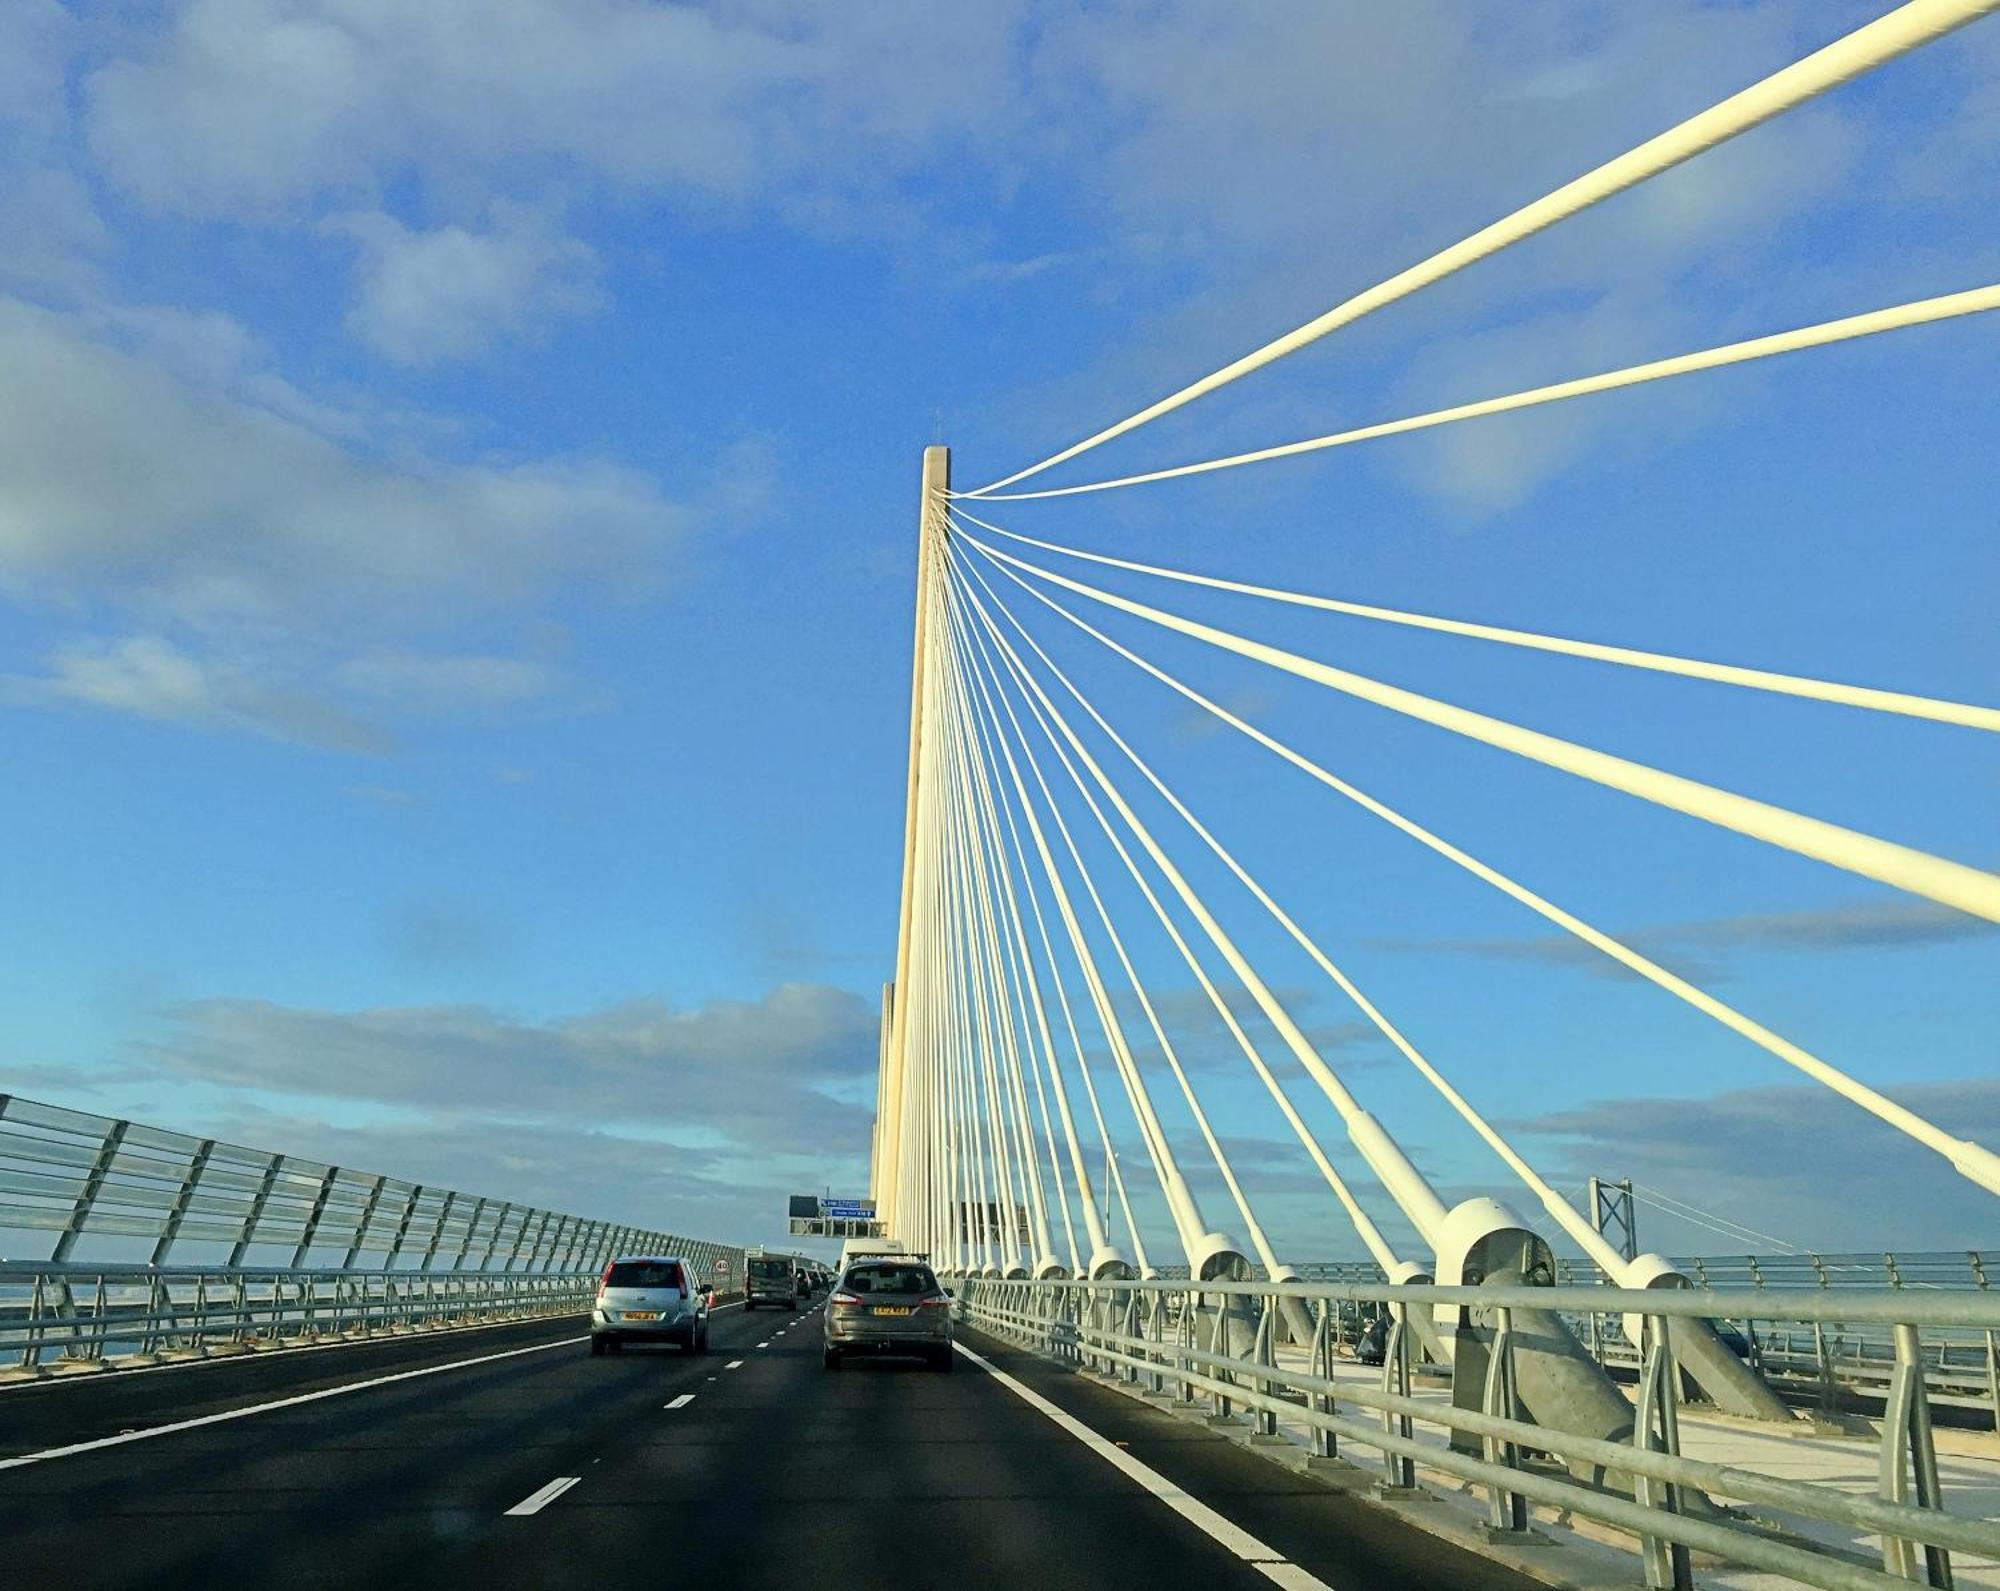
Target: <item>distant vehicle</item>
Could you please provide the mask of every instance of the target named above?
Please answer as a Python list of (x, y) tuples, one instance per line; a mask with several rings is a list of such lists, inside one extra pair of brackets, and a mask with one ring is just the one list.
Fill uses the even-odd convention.
[(745, 1260), (745, 1311), (767, 1304), (782, 1308), (796, 1308), (801, 1301), (795, 1262), (787, 1256), (752, 1253)]
[(865, 1239), (850, 1239), (843, 1241), (838, 1263), (838, 1271), (844, 1273), (851, 1264), (865, 1258), (875, 1257), (908, 1256), (909, 1252), (899, 1240), (884, 1238), (869, 1238)]
[(952, 1300), (927, 1263), (911, 1257), (864, 1258), (845, 1268), (829, 1297), (824, 1326), (823, 1363), (828, 1370), (838, 1369), (846, 1356), (856, 1353), (908, 1354), (925, 1358), (935, 1370), (949, 1372), (953, 1367)]
[(689, 1265), (678, 1256), (615, 1258), (605, 1267), (591, 1311), (590, 1352), (594, 1356), (621, 1349), (626, 1342), (674, 1342), (688, 1353), (706, 1352), (714, 1289), (693, 1279)]

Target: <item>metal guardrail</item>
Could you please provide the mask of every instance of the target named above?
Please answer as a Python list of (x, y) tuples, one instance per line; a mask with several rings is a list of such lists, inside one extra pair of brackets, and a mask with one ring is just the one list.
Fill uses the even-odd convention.
[[(1920, 1352), (1926, 1331), (2000, 1331), (2000, 1297), (1976, 1291), (1799, 1292), (1404, 1286), (1370, 1283), (1320, 1284), (1022, 1281), (968, 1278), (957, 1282), (963, 1316), (985, 1330), (1224, 1415), (1246, 1410), (1260, 1434), (1276, 1435), (1280, 1417), (1309, 1427), (1317, 1455), (1335, 1457), (1342, 1440), (1379, 1450), (1392, 1487), (1414, 1487), (1417, 1464), (1460, 1479), (1485, 1494), (1488, 1532), (1501, 1539), (1526, 1532), (1531, 1500), (1636, 1535), (1648, 1587), (1689, 1587), (1691, 1550), (1833, 1591), (1883, 1591), (1912, 1582), (1950, 1586), (1952, 1552), (2000, 1560), (2000, 1523), (1950, 1513), (1941, 1490)], [(1674, 1321), (1750, 1314), (1818, 1328), (1839, 1321), (1886, 1327), (1896, 1346), (1896, 1363), (1880, 1426), (1877, 1497), (1687, 1457), (1680, 1452)], [(1644, 1342), (1632, 1440), (1628, 1444), (1572, 1435), (1526, 1421), (1514, 1389), (1513, 1310), (1615, 1311), (1644, 1317)], [(1462, 1305), (1487, 1341), (1489, 1364), (1477, 1410), (1411, 1396), (1414, 1331), (1405, 1328), (1408, 1306)], [(1384, 1310), (1393, 1319), (1379, 1387), (1334, 1378), (1334, 1317), (1344, 1305)], [(1782, 1538), (1719, 1501), (1768, 1506), (1880, 1539), (1881, 1571), (1801, 1537)], [(1316, 1320), (1307, 1369), (1279, 1364), (1280, 1297), (1304, 1301)], [(1477, 1455), (1417, 1440), (1418, 1425), (1430, 1425), (1478, 1443)], [(1225, 1330), (1232, 1309), (1254, 1317), (1254, 1340), (1246, 1357)], [(1553, 1454), (1560, 1467), (1537, 1463), (1534, 1454)]]
[(0, 1367), (46, 1368), (52, 1357), (99, 1360), (187, 1347), (302, 1341), (566, 1312), (585, 1307), (601, 1265), (619, 1252), (683, 1255), (705, 1279), (721, 1259), (732, 1282), (743, 1276), (744, 1249), (634, 1225), (603, 1221), (204, 1138), (0, 1094), (0, 1256)]
[(0, 1262), (0, 1367), (32, 1372), (60, 1365), (153, 1361), (164, 1357), (360, 1341), (383, 1336), (578, 1314), (589, 1308), (598, 1272), (511, 1274), (505, 1272), (173, 1269)]
[[(1828, 1413), (1872, 1408), (1887, 1395), (1896, 1370), (1896, 1349), (1890, 1332), (1850, 1320), (1823, 1320), (1804, 1330), (1768, 1318), (1767, 1291), (1788, 1299), (1804, 1288), (1844, 1297), (1884, 1290), (1992, 1291), (1988, 1255), (1976, 1250), (1683, 1257), (1673, 1261), (1699, 1290), (1748, 1293), (1761, 1301), (1754, 1313), (1715, 1316), (1740, 1331), (1750, 1364), (1788, 1401)], [(1958, 1422), (1988, 1422), (2000, 1432), (2000, 1332), (1963, 1328), (1927, 1333), (1920, 1358), (1931, 1402)], [(1621, 1375), (1637, 1371), (1640, 1353), (1624, 1336), (1615, 1311), (1601, 1310), (1565, 1315), (1581, 1341), (1599, 1361)], [(1307, 1283), (1387, 1284), (1383, 1273), (1370, 1261), (1303, 1262), (1296, 1268)], [(1335, 1311), (1336, 1341), (1352, 1345), (1366, 1327), (1373, 1307), (1348, 1302)], [(1558, 1257), (1557, 1283), (1582, 1287), (1606, 1286), (1607, 1280), (1593, 1265)], [(1161, 1267), (1162, 1278), (1183, 1279), (1186, 1267)]]

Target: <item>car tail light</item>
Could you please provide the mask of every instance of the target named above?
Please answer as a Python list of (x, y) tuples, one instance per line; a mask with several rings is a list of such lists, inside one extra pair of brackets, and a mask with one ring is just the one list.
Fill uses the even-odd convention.
[(858, 1306), (863, 1303), (863, 1299), (857, 1295), (843, 1291), (835, 1291), (828, 1300), (831, 1305), (847, 1307)]
[(613, 1263), (607, 1264), (600, 1278), (597, 1289), (597, 1297), (601, 1299), (608, 1286), (608, 1282), (613, 1268)]

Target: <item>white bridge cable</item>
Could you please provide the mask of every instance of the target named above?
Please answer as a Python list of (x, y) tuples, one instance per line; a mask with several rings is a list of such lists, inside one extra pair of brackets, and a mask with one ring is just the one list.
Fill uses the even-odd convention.
[[(981, 575), (979, 580), (1044, 666), (1140, 774), (1356, 1008), (1523, 1183), (1567, 1234), (1608, 1274), (1618, 1276), (1618, 1255), (1593, 1224), (1526, 1161), (1278, 902), (1125, 739), (999, 599)], [(955, 573), (962, 556), (948, 546)]]
[(1024, 1205), (997, 1072), (996, 1047), (987, 979), (989, 967), (977, 938), (978, 925), (967, 860), (962, 810), (956, 809), (950, 846), (953, 868), (951, 883), (960, 923), (960, 961), (964, 1004), (972, 1019), (971, 1061), (974, 1067), (975, 1089), (980, 1099), (996, 1197), (992, 1213), (998, 1222), (1003, 1273), (1010, 1275), (1022, 1267), (1016, 1212)]
[[(1143, 1272), (1147, 1267), (1144, 1249), (1123, 1184), (1087, 1056), (1013, 812), (1003, 790), (999, 802), (1006, 819), (1022, 889), (1026, 893), (1072, 1054), (1075, 1058), (1106, 1165), (1106, 1217), (1099, 1216), (1060, 1069), (1050, 1050), (1050, 1075), (1082, 1199), (1084, 1217), (1094, 1256), (1111, 1251), (1105, 1228), (1111, 1200), (1123, 1209), (1134, 1262)], [(1034, 832), (1034, 816), (1026, 807), (1026, 792), (1008, 746), (986, 724), (993, 717), (982, 681), (974, 680), (987, 712), (977, 715), (989, 763), (996, 739), (1004, 758), (1016, 800), (1023, 806), (1025, 820)], [(1039, 853), (1046, 855), (1037, 835)]]
[[(2000, 1195), (2000, 1156), (1973, 1140), (1956, 1137), (1713, 996), (1380, 801), (1249, 722), (1102, 631), (1025, 580), (1003, 569), (1015, 583), (1077, 628), (1204, 711), (1354, 803), (1601, 952), (1947, 1159), (1961, 1174), (1989, 1191)], [(970, 536), (956, 539), (978, 546)]]
[[(1095, 1256), (1107, 1247), (1104, 1226), (1082, 1152), (1056, 1052), (1045, 999), (1012, 883), (1001, 894), (1013, 936), (1024, 1001), (1033, 1019), (1040, 1044), (1041, 1065), (1036, 1068), (1036, 1091), (1041, 1098), (1045, 1132), (1049, 1122), (1042, 1074), (1046, 1069), (1049, 1092), (1053, 1092), (1083, 1216), (1090, 1253)], [(968, 704), (967, 711), (979, 749), (974, 761), (1001, 879), (1010, 880), (1016, 864), (1019, 869), (1019, 891), (1029, 895), (1045, 950), (1052, 955), (1011, 808), (993, 797), (993, 756), (984, 725)], [(1073, 1042), (1076, 1034), (1059, 976), (1052, 976)], [(1001, 844), (996, 812), (1004, 815), (1012, 858)], [(1072, 1274), (1080, 1275), (1074, 1232), (1068, 1231)], [(1050, 1133), (1050, 1158), (1061, 1188), (1061, 1164)], [(1071, 1224), (1066, 1198), (1063, 1209), (1066, 1228)]]
[[(1296, 1059), (1337, 1110), (1353, 1144), (1428, 1246), (1435, 1244), (1447, 1211), (1421, 1172), (1325, 1062), (1284, 1007), (1201, 900), (1023, 664), (1018, 676), (1061, 729), (1064, 737), (1156, 867)], [(1384, 1238), (1336, 1175), (1330, 1183), (1377, 1262), (1391, 1271), (1398, 1262)], [(1010, 624), (1080, 701), (1084, 700), (987, 584), (986, 589)], [(1018, 656), (994, 627), (994, 639), (1019, 664)], [(1101, 728), (1110, 727), (1092, 711)]]
[[(1228, 1031), (1301, 1144), (1347, 1212), (1376, 1261), (1390, 1269), (1398, 1260), (1335, 1168), (1208, 973), (1091, 795), (1033, 699), (1024, 689), (1022, 695), (1080, 793)], [(1234, 1175), (1188, 1088), (1189, 1099), (1215, 1158), (1268, 1272), (1277, 1276), (1280, 1267), (1256, 1218), (1236, 1184)], [(969, 589), (966, 593), (995, 645), (1018, 680), (1025, 667)]]
[[(1150, 998), (1082, 853), (1041, 773), (1035, 753), (1023, 734), (1019, 745), (1045, 795), (1046, 808), (1062, 840), (1076, 876), (1090, 902), (1120, 968), (1157, 1042), (1187, 1094), (1186, 1082)], [(1176, 1223), (1191, 1261), (1209, 1233), (1192, 1188), (1187, 1184), (1151, 1096), (1135, 1051), (1121, 1032), (1113, 1053), (1134, 1097), (1134, 1106), (1166, 1172), (1170, 1200), (1175, 1200)], [(1212, 1134), (1206, 1135), (1212, 1152), (1220, 1154)], [(1202, 1120), (1198, 1105), (1193, 1105), (1198, 1120)]]
[[(1010, 1213), (1016, 1208), (1012, 1161), (1000, 1109), (994, 1062), (995, 1045), (986, 995), (984, 958), (975, 942), (976, 924), (965, 854), (962, 806), (952, 803), (953, 822), (947, 847), (951, 870), (949, 882), (958, 928), (958, 947), (962, 1008), (970, 1019), (969, 1052), (996, 1196), (995, 1209), (1003, 1207)], [(1011, 1218), (999, 1229), (1002, 1270), (1010, 1275), (1020, 1263), (1015, 1225)], [(947, 720), (946, 740), (953, 736)]]
[(976, 907), (985, 977), (1000, 1039), (999, 1063), (1011, 1149), (1025, 1181), (1036, 1267), (1030, 1267), (1031, 1273), (1052, 1255), (1046, 1201), (1021, 1072), (1022, 1031), (1018, 1025), (1018, 985), (1013, 982), (1002, 948), (994, 907), (995, 885), (989, 873), (978, 787), (972, 776), (962, 686), (954, 679), (950, 694), (955, 779), (960, 792), (962, 831), (972, 899)]
[(1077, 581), (962, 534), (962, 538), (994, 559), (1098, 603), (1298, 677), (1572, 775), (1980, 917), (2000, 923), (2000, 875), (1786, 809), (1322, 663)]
[[(1083, 1168), (1056, 1068), (1055, 1049), (1018, 906), (1013, 879), (993, 797), (987, 749), (963, 686), (953, 692), (954, 712), (959, 721), (968, 770), (976, 792), (978, 825), (1005, 931), (1009, 980), (1019, 1013), (1034, 1084), (1036, 1104), (1062, 1222), (1071, 1276), (1082, 1274), (1073, 1217), (1049, 1107), (1044, 1071), (1053, 1074), (1076, 1171)], [(1093, 1253), (1102, 1248), (1102, 1226), (1096, 1219), (1086, 1178), (1080, 1189)], [(1039, 1039), (1038, 1050), (1030, 1039)]]
[[(1276, 1276), (1283, 1268), (1241, 1186), (1178, 1055), (1136, 973), (1121, 949), (1121, 958), (1161, 1052), (1172, 1073), (1228, 1193), (1244, 1225), (1245, 1233), (1268, 1275)], [(1245, 1050), (1254, 1056), (1255, 1051), (1183, 939), (1086, 785), (1034, 699), (1019, 684), (1016, 672), (1016, 688), (1063, 767), (1152, 910)], [(1010, 672), (1018, 669), (1018, 659), (1008, 654), (1005, 659)], [(982, 611), (979, 615), (992, 635), (991, 622)], [(991, 673), (993, 666), (990, 657), (985, 665)], [(978, 600), (967, 592), (976, 607)]]
[[(938, 909), (942, 920), (943, 977), (938, 995), (945, 1016), (944, 1055), (952, 1073), (958, 1104), (963, 1197), (953, 1215), (956, 1220), (977, 1210), (977, 1222), (963, 1221), (974, 1230), (980, 1270), (999, 1271), (1010, 1257), (1003, 1241), (996, 1264), (993, 1211), (1005, 1196), (996, 1184), (1005, 1167), (991, 1133), (990, 1095), (980, 1089), (978, 1013), (974, 1008), (965, 919), (957, 876), (958, 850), (957, 807), (949, 801), (950, 723), (938, 709), (946, 671), (944, 647), (935, 644), (929, 653), (932, 662), (926, 748), (933, 758), (930, 787), (939, 815), (930, 859)], [(941, 615), (943, 581), (938, 578), (932, 612)], [(946, 639), (941, 621), (936, 632), (940, 642)]]
[[(1106, 996), (1109, 1047), (1143, 1132), (1162, 1172), (1162, 1186), (1184, 1249), (1192, 1256), (1209, 1234), (1198, 1202), (1179, 1166), (1130, 1042)], [(1013, 729), (1019, 751), (1042, 796), (1042, 806), (1052, 821), (1102, 928), (1156, 1040), (1168, 1054), (1172, 1049), (1140, 977), (1076, 841), (1011, 705), (1000, 695), (1000, 705)]]
[[(1175, 1166), (1171, 1180), (1161, 1154), (1164, 1146), (1148, 1129), (1149, 1108), (1121, 1061), (1127, 1054), (1122, 1029), (1036, 813), (1035, 806), (1004, 737), (1000, 737), (1017, 803), (1036, 848), (1044, 877), (1064, 928), (1128, 1101), (1178, 1235), (1190, 1224), (1177, 1206), (1174, 1185), (1180, 1178)], [(1123, 1181), (1086, 1056), (1072, 1024), (1071, 1031), (1112, 1182), (1123, 1208), (1136, 1262), (1143, 1272), (1147, 1267), (1134, 1211)], [(1033, 763), (1029, 764), (1048, 799), (1046, 785)], [(1050, 966), (1057, 965), (1050, 946)], [(990, 712), (991, 698), (984, 698)]]
[(1011, 531), (957, 508), (956, 518), (1014, 542), (1083, 561), (1176, 582), (1364, 619), (1835, 704), (2000, 733), (2000, 707), (1978, 705), (1541, 634), (1528, 631), (1416, 613), (1189, 572), (1080, 549)]
[(1339, 304), (1288, 333), (1121, 420), (1025, 468), (961, 496), (982, 496), (1027, 479), (1140, 427), (1415, 292), (1976, 19), (2000, 6), (2000, 0), (1910, 0), (1903, 5), (1518, 209), (1443, 250)]
[[(1207, 1233), (1198, 1204), (1179, 1167), (1130, 1044), (1111, 1010), (1106, 996), (1107, 1013), (1112, 1015), (1110, 1033), (1113, 1056), (1161, 1175), (1162, 1187), (1184, 1248), (1192, 1257)], [(1008, 705), (1009, 721), (1014, 724), (1020, 749), (1043, 794), (1045, 809), (1053, 822), (1125, 976), (1158, 1040), (1164, 1043), (1164, 1035), (1139, 977), (1028, 741)], [(1094, 964), (1088, 971), (1096, 991)]]
[[(1020, 879), (1020, 888), (1026, 895), (1044, 960), (1048, 965), (1048, 980), (1056, 996), (1056, 1009), (1062, 1013), (1062, 1023), (1084, 1085), (1084, 1091), (1104, 1154), (1106, 1199), (1116, 1198), (1123, 1202), (1134, 1249), (1134, 1262), (1144, 1268), (1146, 1250), (1138, 1242), (1138, 1230), (1130, 1219), (1131, 1203), (1124, 1198), (1124, 1184), (1110, 1145), (1110, 1135), (1104, 1126), (1104, 1116), (1080, 1032), (1076, 1031), (1076, 1017), (1048, 929), (1048, 919), (1042, 915), (1042, 905), (1014, 815), (1014, 810), (1002, 787), (997, 804), (1006, 817), (1006, 825)], [(1100, 1214), (1076, 1130), (1076, 1122), (1048, 1028), (1048, 1010), (1038, 996), (1036, 1009), (1048, 1058), (1048, 1082), (1056, 1098), (1056, 1112), (1060, 1117), (1084, 1216), (1084, 1226), (1093, 1258), (1110, 1251), (1110, 1240), (1106, 1235), (1106, 1217)], [(974, 714), (984, 758), (989, 767), (996, 766), (993, 754), (999, 730), (990, 727), (990, 703), (986, 714)], [(1017, 793), (1025, 794), (1014, 768), (1014, 755), (1002, 741), (998, 749), (1006, 758), (1006, 767)], [(1026, 963), (1032, 988), (1034, 957), (1029, 954)], [(984, 703), (985, 683), (973, 680)]]
[[(1024, 1123), (1015, 1110), (1016, 1097), (1008, 1084), (1007, 1067), (1016, 1040), (999, 980), (998, 947), (992, 932), (972, 824), (971, 789), (964, 775), (962, 723), (954, 713), (946, 719), (953, 761), (955, 878), (963, 915), (968, 989), (978, 1038), (977, 1056), (985, 1098), (989, 1137), (995, 1153), (1003, 1206), (1003, 1254), (1008, 1271), (1031, 1272), (1020, 1251), (1019, 1213), (1028, 1212), (1037, 1261), (1047, 1253), (1046, 1215), (1040, 1205), (1040, 1188), (1031, 1151), (1023, 1151)], [(948, 676), (949, 689), (955, 690), (955, 668)]]
[(981, 1270), (995, 1270), (992, 1237), (986, 1218), (988, 1165), (980, 1126), (980, 1105), (975, 1087), (962, 974), (957, 949), (957, 913), (948, 869), (942, 869), (938, 884), (939, 900), (944, 923), (940, 1008), (945, 1013), (943, 1051), (957, 1101), (963, 1198), (960, 1207), (981, 1212), (972, 1232)]
[(970, 495), (983, 502), (1025, 501), (1074, 496), (1189, 477), (1237, 467), (1308, 455), (1344, 446), (1535, 407), (1908, 328), (2000, 309), (2000, 285), (1992, 285), (1912, 302), (1578, 378), (1269, 447), (1097, 481), (1019, 492), (988, 491)]

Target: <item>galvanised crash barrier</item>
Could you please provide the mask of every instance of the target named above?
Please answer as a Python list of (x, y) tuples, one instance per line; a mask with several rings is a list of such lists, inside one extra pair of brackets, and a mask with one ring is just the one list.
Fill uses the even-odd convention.
[[(1952, 1552), (2000, 1560), (2000, 1522), (1952, 1513), (1942, 1492), (1921, 1358), (1926, 1332), (2000, 1330), (2000, 1297), (1981, 1292), (1759, 1293), (1559, 1287), (1443, 1287), (1414, 1285), (1031, 1281), (965, 1278), (954, 1281), (966, 1322), (1025, 1346), (1221, 1415), (1246, 1414), (1260, 1435), (1276, 1437), (1281, 1421), (1308, 1431), (1316, 1456), (1336, 1458), (1343, 1442), (1376, 1450), (1392, 1489), (1414, 1487), (1418, 1465), (1454, 1477), (1484, 1496), (1489, 1536), (1526, 1538), (1530, 1502), (1600, 1522), (1637, 1538), (1648, 1587), (1688, 1587), (1692, 1551), (1834, 1591), (1883, 1591), (1912, 1582), (1950, 1586)], [(1837, 1321), (1881, 1328), (1895, 1344), (1896, 1363), (1878, 1434), (1876, 1495), (1686, 1456), (1680, 1450), (1674, 1322), (1752, 1314), (1811, 1327)], [(1552, 1310), (1575, 1316), (1611, 1312), (1642, 1320), (1643, 1358), (1629, 1441), (1608, 1441), (1553, 1429), (1525, 1420), (1516, 1389), (1514, 1313)], [(1417, 1310), (1438, 1314), (1440, 1327), (1485, 1352), (1486, 1368), (1477, 1408), (1413, 1395)], [(1379, 1308), (1391, 1318), (1379, 1386), (1336, 1375), (1333, 1321), (1350, 1304)], [(1794, 1531), (1779, 1531), (1726, 1504), (1755, 1505), (1878, 1540), (1881, 1570)], [(1281, 1363), (1280, 1295), (1306, 1303), (1318, 1324), (1309, 1348)], [(1454, 1443), (1421, 1440), (1421, 1425), (1451, 1434)]]
[(0, 1366), (33, 1373), (58, 1365), (352, 1339), (371, 1335), (576, 1313), (586, 1308), (604, 1262), (618, 1253), (674, 1253), (728, 1289), (743, 1276), (743, 1250), (638, 1226), (601, 1221), (0, 1095)]
[[(1893, 1290), (1989, 1291), (1994, 1284), (1989, 1255), (1976, 1250), (1833, 1253), (1675, 1257), (1674, 1265), (1699, 1290), (1748, 1295), (1759, 1304), (1753, 1312), (1733, 1316), (1711, 1305), (1711, 1318), (1733, 1332), (1745, 1361), (1788, 1402), (1828, 1414), (1875, 1411), (1890, 1391), (1899, 1365), (1891, 1332), (1840, 1316), (1803, 1322), (1768, 1317), (1765, 1294), (1785, 1300), (1804, 1288), (1845, 1296)], [(1930, 1402), (1952, 1424), (2000, 1429), (2000, 1330), (1940, 1327), (1923, 1335), (1920, 1360)], [(1621, 1330), (1617, 1312), (1600, 1310), (1565, 1317), (1592, 1356), (1623, 1377), (1637, 1373), (1641, 1354)], [(1306, 1283), (1384, 1284), (1382, 1270), (1366, 1261), (1301, 1262), (1295, 1269)], [(1337, 1310), (1333, 1327), (1338, 1343), (1351, 1347), (1367, 1329), (1372, 1307), (1345, 1301)], [(1597, 1288), (1607, 1279), (1589, 1264), (1559, 1257), (1556, 1280), (1565, 1285)], [(1161, 1266), (1157, 1274), (1171, 1280), (1185, 1275), (1185, 1267)]]

